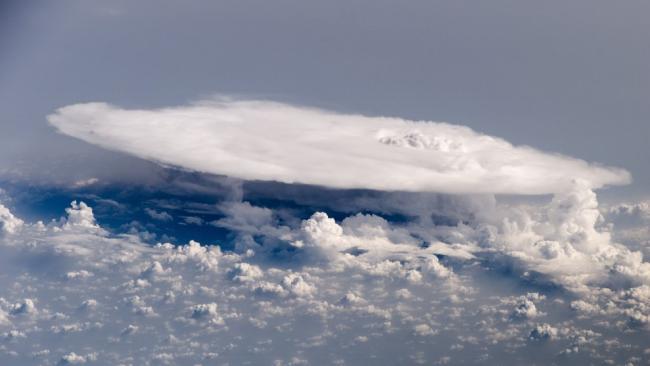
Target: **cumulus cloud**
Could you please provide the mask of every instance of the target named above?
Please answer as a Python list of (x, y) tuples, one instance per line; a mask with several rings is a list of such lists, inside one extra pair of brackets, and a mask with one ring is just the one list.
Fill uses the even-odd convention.
[[(282, 257), (280, 250), (229, 252), (193, 241), (185, 245), (146, 245), (136, 236), (120, 233), (110, 234), (95, 221), (91, 208), (81, 202), (73, 202), (65, 220), (42, 223), (23, 223), (19, 231), (0, 237), (0, 335), (0, 364), (139, 364), (266, 363), (274, 359), (276, 364), (432, 363), (442, 359), (464, 364), (494, 364), (549, 363), (564, 364), (599, 363), (605, 359), (624, 361), (633, 356), (643, 357), (650, 316), (650, 286), (632, 285), (615, 289), (588, 282), (593, 291), (574, 294), (576, 301), (564, 301), (566, 293), (528, 291), (525, 281), (512, 285), (513, 279), (495, 276), (488, 252), (514, 253), (516, 240), (502, 248), (496, 245), (506, 239), (473, 244), (475, 257), (436, 256), (433, 248), (420, 245), (405, 229), (377, 216), (358, 214), (338, 221), (319, 211), (296, 226), (276, 231), (290, 236), (286, 244), (296, 252), (313, 253), (319, 261), (305, 261), (299, 256)], [(569, 194), (548, 208), (573, 213), (567, 217), (557, 214), (558, 230), (548, 232), (543, 219), (522, 227), (583, 249), (579, 242), (594, 233), (573, 225), (592, 224), (591, 201), (588, 196)], [(273, 213), (246, 203), (232, 206), (227, 224), (256, 236), (254, 223), (270, 227), (277, 225)], [(531, 265), (549, 259), (530, 250)], [(617, 272), (634, 267), (619, 262)], [(478, 238), (483, 229), (474, 226)], [(465, 241), (477, 240), (464, 234)], [(302, 239), (303, 246), (291, 244)], [(569, 202), (582, 202), (579, 208)]]
[(3, 234), (13, 234), (23, 225), (23, 221), (12, 214), (8, 208), (1, 204), (0, 205), (0, 236)]
[(584, 180), (592, 188), (629, 182), (629, 175), (625, 170), (590, 164), (581, 160), (540, 151), (524, 146), (515, 146), (502, 139), (481, 134), (463, 126), (427, 121), (412, 121), (396, 118), (351, 115), (264, 101), (236, 101), (224, 100), (202, 102), (187, 106), (149, 110), (128, 110), (103, 103), (86, 103), (62, 107), (47, 118), (60, 132), (108, 149), (125, 152), (149, 160), (194, 171), (224, 175), (245, 179), (311, 184), (339, 188), (361, 188), (395, 191), (431, 191), (451, 193), (492, 193), (537, 194), (562, 192), (576, 179)]
[(155, 220), (162, 221), (171, 221), (174, 219), (173, 218), (168, 212), (164, 211), (157, 211), (154, 209), (149, 208), (145, 208), (145, 213), (150, 217)]
[(536, 326), (531, 332), (529, 338), (532, 340), (550, 340), (555, 338), (558, 334), (558, 330), (548, 324), (540, 324)]
[[(341, 188), (365, 188), (369, 194), (351, 199), (344, 191), (338, 199), (324, 187), (307, 187), (327, 193), (319, 207), (332, 207), (334, 214), (321, 209), (294, 215), (293, 208), (261, 207), (244, 200), (241, 190), (211, 208), (216, 217), (178, 216), (180, 224), (211, 225), (228, 231), (233, 241), (233, 252), (197, 243), (144, 245), (137, 236), (109, 233), (98, 225), (88, 204), (73, 202), (66, 211), (68, 218), (48, 224), (26, 224), (0, 205), (0, 251), (8, 252), (7, 258), (45, 256), (50, 276), (44, 283), (37, 273), (24, 278), (6, 277), (30, 289), (29, 295), (13, 288), (7, 300), (0, 298), (0, 326), (23, 332), (28, 339), (47, 336), (28, 331), (33, 324), (59, 319), (47, 329), (57, 334), (104, 332), (112, 344), (139, 342), (160, 332), (169, 335), (154, 355), (159, 363), (197, 363), (204, 359), (239, 360), (233, 351), (246, 352), (246, 360), (278, 358), (279, 365), (320, 360), (316, 348), (356, 345), (381, 356), (383, 345), (399, 342), (408, 350), (408, 355), (383, 354), (393, 363), (447, 361), (497, 363), (488, 350), (502, 354), (500, 347), (508, 348), (510, 363), (522, 363), (522, 352), (549, 346), (554, 352), (536, 356), (550, 363), (569, 359), (577, 363), (615, 357), (622, 347), (602, 353), (602, 333), (644, 332), (650, 329), (650, 265), (642, 259), (643, 243), (620, 245), (615, 228), (633, 220), (633, 229), (648, 222), (648, 205), (638, 204), (600, 208), (594, 189), (628, 181), (627, 172), (520, 146), (458, 126), (441, 123), (341, 114), (268, 102), (225, 100), (157, 110), (125, 110), (98, 102), (64, 107), (47, 118), (61, 132), (104, 147), (183, 169), (253, 180), (263, 180)], [(492, 193), (534, 194), (553, 193), (551, 202), (539, 204), (502, 204)], [(94, 355), (91, 349), (59, 349), (42, 357), (53, 360), (73, 354), (72, 360)], [(517, 289), (492, 283), (490, 272), (508, 272), (519, 284)], [(51, 302), (50, 289), (65, 280), (67, 298)], [(147, 208), (144, 213), (163, 223), (175, 220), (168, 213)], [(359, 362), (358, 352), (344, 353), (328, 363)], [(20, 316), (17, 310), (29, 300), (34, 307), (28, 316)], [(567, 290), (552, 301), (553, 292), (543, 293), (545, 286)], [(98, 360), (109, 360), (114, 351), (97, 353)], [(404, 216), (395, 222), (382, 217), (383, 213)], [(278, 345), (277, 332), (286, 333), (287, 342)], [(472, 193), (464, 196), (431, 193)], [(192, 346), (192, 355), (181, 350)], [(109, 326), (105, 319), (119, 319)]]
[(432, 211), (423, 210), (415, 220), (396, 225), (379, 216), (371, 214), (354, 214), (338, 222), (324, 212), (316, 212), (292, 228), (278, 223), (275, 212), (268, 208), (254, 206), (247, 202), (228, 203), (227, 216), (216, 223), (237, 233), (246, 245), (239, 248), (275, 254), (291, 252), (293, 256), (321, 263), (343, 262), (349, 257), (355, 257), (355, 263), (380, 262), (384, 259), (409, 260), (422, 256), (420, 271), (408, 277), (413, 281), (449, 277), (454, 272), (438, 263), (437, 256), (449, 257), (466, 260), (489, 258), (489, 262), (498, 266), (500, 262), (509, 263), (523, 275), (552, 283), (577, 292), (588, 292), (600, 287), (623, 288), (632, 284), (650, 283), (650, 264), (644, 261), (642, 253), (615, 241), (599, 210), (596, 195), (585, 182), (575, 181), (567, 191), (555, 194), (548, 204), (506, 204), (476, 205), (475, 209), (459, 216), (457, 220), (437, 224), (431, 219)]
[(621, 203), (602, 208), (601, 210), (606, 221), (611, 226), (613, 239), (623, 243), (628, 247), (642, 252), (645, 258), (650, 257), (650, 201), (646, 200), (632, 203)]
[[(395, 244), (402, 242), (403, 253), (417, 253), (427, 251), (440, 255), (467, 259), (484, 258), (497, 267), (504, 265), (532, 279), (553, 283), (576, 292), (589, 292), (595, 287), (623, 288), (632, 284), (650, 283), (650, 264), (643, 260), (643, 254), (638, 247), (628, 247), (616, 241), (617, 234), (612, 235), (612, 229), (601, 214), (595, 194), (584, 181), (574, 181), (566, 191), (555, 194), (548, 204), (507, 204), (494, 201), (488, 205), (465, 205), (473, 208), (451, 220), (435, 221), (436, 209), (422, 210), (414, 220), (398, 226), (389, 225), (396, 234), (383, 234), (381, 238), (391, 238), (388, 242)], [(365, 228), (355, 233), (354, 237), (362, 237), (372, 232)], [(388, 245), (388, 252), (397, 253), (399, 245)], [(350, 217), (343, 222), (358, 222)], [(346, 240), (336, 240), (340, 246)], [(375, 224), (375, 231), (383, 226)], [(368, 238), (363, 238), (367, 244), (371, 242)], [(382, 247), (373, 243), (370, 247)], [(327, 243), (319, 239), (317, 243)]]
[(74, 228), (78, 228), (99, 229), (99, 227), (96, 223), (92, 208), (85, 204), (87, 203), (74, 201), (71, 203), (71, 207), (65, 209), (68, 216), (65, 224), (63, 228), (69, 229)]

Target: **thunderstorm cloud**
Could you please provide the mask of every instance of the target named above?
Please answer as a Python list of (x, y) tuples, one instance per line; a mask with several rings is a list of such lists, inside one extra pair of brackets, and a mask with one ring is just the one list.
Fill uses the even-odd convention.
[(128, 110), (103, 103), (90, 103), (71, 105), (59, 109), (48, 117), (49, 122), (62, 133), (108, 149), (124, 152), (164, 164), (200, 172), (225, 175), (244, 179), (308, 184), (339, 188), (360, 188), (395, 191), (431, 191), (449, 193), (480, 193), (539, 194), (560, 192), (569, 188), (574, 180), (584, 181), (592, 188), (628, 183), (630, 174), (621, 169), (601, 166), (561, 155), (542, 152), (526, 146), (515, 146), (502, 139), (478, 133), (467, 127), (445, 123), (345, 114), (272, 102), (219, 100), (202, 102), (187, 106), (149, 110)]

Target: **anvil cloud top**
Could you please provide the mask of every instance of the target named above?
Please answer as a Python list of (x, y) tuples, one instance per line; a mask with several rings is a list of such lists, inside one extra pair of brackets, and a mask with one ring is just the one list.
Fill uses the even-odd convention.
[(47, 118), (62, 133), (105, 148), (124, 152), (146, 159), (199, 172), (228, 175), (237, 178), (318, 185), (339, 188), (361, 188), (394, 191), (428, 191), (454, 193), (545, 194), (564, 191), (577, 179), (594, 189), (613, 184), (624, 184), (630, 180), (629, 174), (621, 169), (593, 165), (581, 160), (540, 151), (524, 146), (514, 146), (503, 139), (480, 134), (466, 127), (444, 123), (336, 113), (266, 101), (236, 101), (226, 99), (200, 102), (189, 106), (151, 110), (127, 110), (104, 103), (86, 103), (63, 107)]

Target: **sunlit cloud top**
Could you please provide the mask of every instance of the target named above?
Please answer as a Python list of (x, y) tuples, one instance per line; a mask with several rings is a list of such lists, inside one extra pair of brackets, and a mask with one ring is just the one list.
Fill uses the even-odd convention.
[(225, 175), (244, 179), (308, 184), (339, 188), (358, 188), (395, 191), (431, 191), (447, 193), (545, 194), (565, 191), (578, 179), (592, 188), (629, 183), (630, 177), (626, 170), (597, 165), (562, 155), (543, 152), (527, 146), (515, 146), (502, 139), (478, 133), (467, 127), (445, 123), (345, 114), (266, 101), (236, 101), (224, 99), (205, 101), (186, 106), (147, 110), (127, 110), (104, 103), (85, 103), (62, 107), (48, 117), (49, 122), (62, 133), (108, 149), (127, 153), (163, 164), (200, 172)]

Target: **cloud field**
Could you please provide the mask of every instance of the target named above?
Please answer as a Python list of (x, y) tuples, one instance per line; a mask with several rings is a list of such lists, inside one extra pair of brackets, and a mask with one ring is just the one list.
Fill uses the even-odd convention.
[[(422, 219), (395, 225), (376, 215), (356, 214), (338, 222), (319, 211), (292, 227), (278, 224), (275, 210), (235, 201), (221, 205), (225, 217), (214, 223), (235, 232), (238, 245), (233, 252), (195, 242), (179, 246), (163, 243), (151, 246), (134, 233), (111, 233), (98, 225), (89, 206), (74, 201), (59, 221), (29, 223), (16, 217), (4, 206), (0, 206), (0, 284), (5, 288), (0, 299), (0, 362), (10, 364), (176, 365), (260, 363), (282, 365), (379, 363), (384, 364), (520, 364), (526, 362), (570, 364), (638, 362), (650, 352), (645, 341), (650, 324), (650, 290), (647, 263), (641, 262), (641, 255), (612, 242), (609, 233), (598, 228), (595, 219), (601, 216), (592, 191), (578, 189), (556, 197), (545, 208), (497, 205), (494, 212), (506, 216), (487, 222), (435, 226)], [(606, 214), (620, 216), (640, 209), (625, 206), (609, 208)], [(431, 236), (423, 246), (422, 238), (427, 232)], [(540, 213), (550, 220), (537, 221)]]
[[(1, 364), (67, 365), (72, 364), (112, 365), (359, 364), (638, 364), (650, 355), (650, 264), (642, 259), (648, 251), (649, 203), (599, 205), (595, 189), (630, 181), (626, 171), (520, 146), (452, 124), (341, 114), (271, 102), (221, 100), (155, 110), (126, 110), (103, 103), (78, 104), (61, 108), (47, 118), (60, 132), (97, 145), (189, 172), (174, 200), (158, 198), (139, 208), (139, 220), (114, 228), (100, 225), (90, 205), (74, 200), (61, 218), (46, 223), (18, 218), (8, 207), (12, 197), (3, 193), (0, 208), (0, 356)], [(200, 230), (205, 227), (226, 231), (226, 243), (173, 243), (169, 237), (152, 235), (178, 223)], [(132, 213), (126, 194), (103, 197), (99, 193), (85, 196), (97, 204)], [(510, 202), (495, 194), (551, 195), (547, 202), (526, 199)], [(193, 202), (185, 189), (199, 189), (215, 198), (210, 204)], [(71, 193), (91, 189), (102, 181), (90, 177), (70, 187)], [(254, 181), (255, 189), (246, 192), (238, 179)]]

